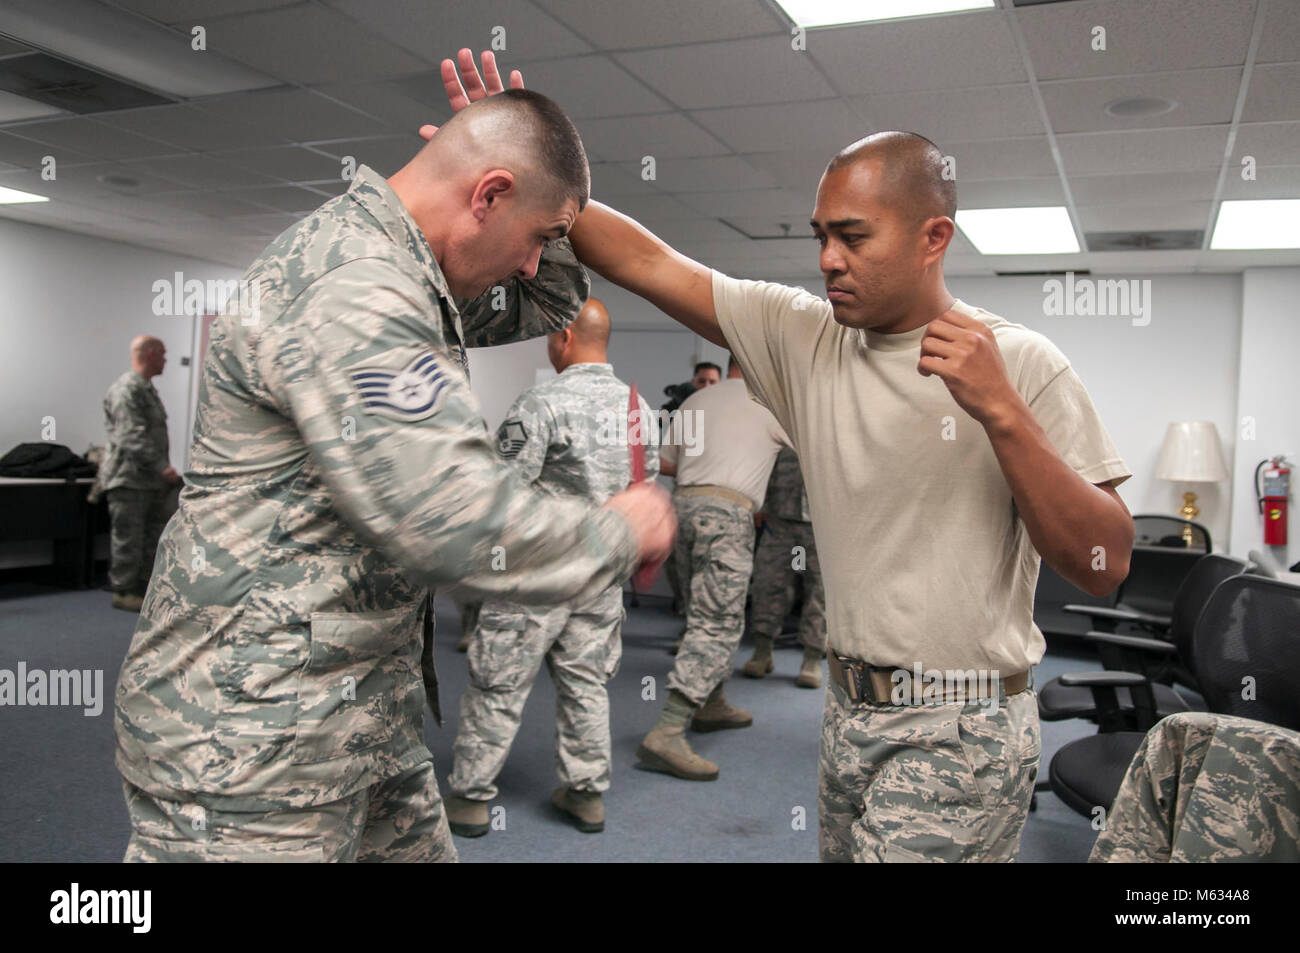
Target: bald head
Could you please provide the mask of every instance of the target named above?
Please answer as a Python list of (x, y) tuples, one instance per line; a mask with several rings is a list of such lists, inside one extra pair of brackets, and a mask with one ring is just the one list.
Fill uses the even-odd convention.
[(610, 336), (610, 319), (607, 310), (601, 301), (595, 298), (589, 298), (570, 325), (548, 336), (548, 358), (558, 373), (571, 365), (582, 363), (608, 363), (607, 349)]
[(576, 201), (580, 212), (590, 197), (590, 176), (587, 158), (577, 129), (556, 103), (538, 92), (513, 88), (470, 104), (444, 123), (412, 162), (413, 167), (435, 178), (455, 177), (473, 181), (492, 169), (507, 169), (520, 181), (522, 195), (555, 208), (570, 200)]
[(879, 171), (880, 200), (898, 211), (908, 222), (918, 225), (929, 218), (942, 217), (955, 218), (957, 207), (956, 180), (945, 175), (944, 155), (933, 142), (921, 135), (909, 132), (888, 131), (870, 135), (847, 146), (833, 157), (825, 171), (829, 173), (862, 162), (875, 162)]
[(132, 368), (147, 379), (162, 373), (165, 362), (165, 346), (161, 340), (155, 337), (147, 335), (138, 335), (131, 341), (130, 352)]

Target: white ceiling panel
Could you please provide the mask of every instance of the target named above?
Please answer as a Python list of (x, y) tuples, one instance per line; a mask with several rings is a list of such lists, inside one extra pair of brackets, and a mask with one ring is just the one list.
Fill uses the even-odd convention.
[(737, 153), (784, 151), (795, 147), (811, 150), (822, 148), (832, 153), (868, 133), (861, 117), (840, 98), (809, 102), (693, 111), (691, 117)]
[(836, 93), (822, 77), (805, 52), (792, 50), (787, 36), (777, 36), (616, 54), (616, 59), (654, 89), (681, 108), (691, 109), (811, 100), (830, 97)]
[[(1255, 0), (1142, 0), (1141, 4), (1118, 0), (1074, 0), (1070, 2), (1017, 8), (1016, 15), (1023, 31), (1033, 67), (1040, 80), (1241, 65), (1245, 60), (1251, 33)], [(1105, 50), (1093, 50), (1095, 26), (1105, 29)]]
[[(498, 62), (508, 66), (531, 60), (568, 56), (591, 51), (591, 45), (527, 0), (490, 0), (473, 3), (446, 2), (438, 0), (324, 0), (332, 7), (346, 14), (367, 29), (435, 64), (448, 57), (453, 58), (460, 48), (468, 47), (474, 50), (496, 49)], [(499, 26), (505, 33), (494, 32)]]
[(1287, 61), (1300, 61), (1300, 5), (1294, 0), (1261, 0), (1264, 4), (1264, 25), (1256, 58), (1257, 62), (1264, 63)]
[(942, 144), (944, 153), (955, 159), (958, 188), (964, 182), (981, 180), (1048, 176), (1057, 171), (1046, 135), (1040, 136), (992, 141), (968, 142), (947, 142)]
[(928, 90), (860, 97), (853, 100), (874, 128), (918, 132), (940, 145), (950, 141), (974, 141), (1042, 135), (1044, 127), (1029, 84), (944, 90)]
[[(634, 115), (668, 111), (672, 106), (605, 55), (589, 55), (580, 57), (532, 62), (522, 71), (526, 86), (545, 94), (560, 104), (567, 114), (576, 119)], [(445, 96), (439, 85), (436, 95)]]
[(683, 197), (689, 201), (690, 206), (706, 216), (728, 218), (744, 216), (777, 217), (794, 216), (796, 220), (806, 221), (811, 211), (811, 204), (808, 198), (784, 189), (767, 189), (761, 190), (700, 192)]
[(1242, 179), (1240, 166), (1230, 170), (1224, 184), (1223, 199), (1300, 199), (1300, 164), (1286, 166), (1260, 166), (1256, 168), (1254, 180)]
[(168, 105), (104, 113), (97, 117), (98, 121), (127, 132), (155, 139), (172, 146), (174, 151), (209, 151), (221, 149), (244, 148), (280, 144), (284, 138), (274, 129), (258, 128), (187, 105)]
[(270, 184), (270, 177), (244, 169), (205, 155), (194, 154), (171, 157), (133, 160), (123, 163), (124, 169), (141, 170), (178, 184), (179, 189), (215, 189), (239, 187), (254, 184)]
[(720, 40), (776, 33), (788, 35), (785, 23), (762, 0), (709, 0), (705, 4), (695, 0), (658, 0), (652, 3), (612, 3), (607, 0), (535, 0), (540, 6), (603, 49), (615, 50), (632, 48), (694, 43), (703, 39)]
[[(1231, 121), (1240, 86), (1242, 69), (1228, 68), (1048, 82), (1040, 86), (1053, 131), (1059, 133), (1225, 124)], [(1134, 116), (1114, 116), (1105, 111), (1106, 104), (1136, 97), (1166, 99), (1176, 104), (1171, 110), (1158, 115)]]
[(355, 108), (386, 123), (390, 131), (416, 133), (421, 126), (428, 123), (440, 124), (452, 115), (436, 72), (428, 72), (388, 82), (372, 84), (332, 84), (314, 87), (315, 92)]
[[(264, 91), (203, 101), (198, 108), (224, 121), (250, 127), (267, 136), (275, 135), (284, 141), (297, 142), (378, 136), (392, 131), (384, 123), (308, 90), (290, 89)], [(239, 147), (242, 143), (234, 143), (226, 148)]]
[(1207, 201), (1168, 206), (1111, 205), (1085, 207), (1078, 209), (1080, 223), (1086, 232), (1107, 231), (1136, 231), (1204, 229), (1209, 214), (1211, 203)]
[(1069, 134), (1057, 136), (1065, 171), (1071, 175), (1103, 174), (1109, 171), (1122, 170), (1128, 173), (1190, 171), (1221, 168), (1227, 139), (1228, 125), (1175, 129)]
[(22, 127), (13, 127), (14, 136), (0, 131), (0, 160), (7, 164), (27, 169), (40, 166), (45, 156), (54, 154), (58, 168), (65, 165), (93, 161), (93, 157), (66, 147), (52, 149), (49, 145), (16, 136)]
[(420, 58), (366, 30), (353, 19), (317, 5), (307, 3), (262, 12), (213, 18), (206, 21), (207, 48), (285, 81), (304, 85), (344, 82), (369, 82), (428, 70), (429, 60)]
[(6, 132), (51, 146), (51, 152), (59, 158), (62, 149), (100, 159), (116, 160), (169, 154), (176, 151), (174, 147), (136, 135), (89, 118), (75, 117), (66, 119), (27, 123), (5, 127)]
[(774, 177), (736, 156), (668, 159), (658, 162), (655, 183), (660, 189), (672, 193), (687, 193), (709, 191), (728, 188), (753, 189), (765, 189), (777, 186)]
[(352, 140), (317, 144), (314, 149), (340, 159), (351, 155), (358, 167), (363, 164), (369, 166), (385, 177), (391, 176), (410, 161), (425, 144), (423, 139), (414, 135), (378, 139)]
[(244, 168), (288, 182), (305, 182), (332, 179), (341, 181), (344, 169), (340, 160), (332, 156), (324, 155), (296, 146), (278, 148), (245, 150), (217, 153), (214, 157), (237, 167)]
[[(1253, 72), (1251, 82), (1241, 118), (1241, 122), (1261, 122), (1291, 120), (1300, 120), (1300, 63), (1257, 66)], [(1297, 5), (1297, 13), (1300, 20), (1300, 5)]]
[(1072, 176), (1069, 181), (1076, 205), (1152, 204), (1173, 205), (1212, 198), (1218, 179), (1217, 171), (1194, 172), (1157, 172), (1151, 173)]
[(1059, 177), (1019, 177), (1011, 179), (975, 181), (962, 181), (959, 176), (957, 187), (959, 208), (1009, 208), (1065, 205), (1065, 194)]
[(1258, 165), (1286, 165), (1300, 163), (1300, 122), (1279, 122), (1275, 123), (1244, 123), (1239, 126), (1237, 138), (1234, 144), (1234, 156), (1237, 160), (1245, 156), (1254, 156)]
[(292, 5), (302, 0), (113, 0), (117, 5), (164, 23), (198, 23), (200, 19), (239, 13), (254, 12)]
[(576, 122), (585, 147), (591, 159), (602, 161), (641, 159), (646, 156), (653, 156), (659, 164), (668, 159), (683, 157), (717, 155), (729, 152), (726, 146), (681, 113), (664, 113), (656, 115), (628, 118), (590, 119)]
[(770, 152), (749, 154), (744, 157), (750, 164), (770, 174), (778, 185), (797, 194), (806, 195), (810, 208), (814, 200), (817, 187), (826, 166), (835, 153), (839, 151), (839, 147), (828, 147), (821, 150)]
[(653, 195), (659, 193), (654, 185), (629, 171), (613, 163), (605, 162), (590, 162), (590, 169), (593, 197), (606, 202), (611, 198), (621, 198), (627, 196)]
[(808, 49), (845, 96), (862, 96), (914, 90), (951, 89), (1026, 82), (1027, 78), (1006, 13), (990, 10), (948, 16), (879, 23), (861, 26), (810, 31), (807, 36)]

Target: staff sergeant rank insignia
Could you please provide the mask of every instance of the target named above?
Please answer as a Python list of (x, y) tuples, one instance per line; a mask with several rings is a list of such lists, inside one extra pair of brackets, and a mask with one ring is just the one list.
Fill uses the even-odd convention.
[(386, 417), (403, 422), (412, 422), (424, 419), (433, 414), (436, 400), (446, 383), (446, 376), (438, 366), (433, 351), (424, 351), (399, 371), (373, 367), (362, 367), (350, 372), (350, 378), (362, 398), (364, 409), (369, 413)]
[(521, 421), (511, 420), (503, 423), (503, 431), (499, 439), (499, 451), (502, 456), (508, 459), (513, 459), (519, 452), (525, 444), (527, 436), (526, 431)]

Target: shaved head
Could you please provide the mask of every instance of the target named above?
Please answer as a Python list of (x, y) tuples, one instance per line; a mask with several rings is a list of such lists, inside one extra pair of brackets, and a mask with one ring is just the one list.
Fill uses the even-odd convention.
[(847, 146), (833, 157), (826, 169), (827, 173), (864, 161), (876, 161), (879, 167), (879, 199), (896, 210), (908, 221), (917, 225), (930, 218), (941, 217), (955, 218), (957, 207), (955, 179), (947, 177), (943, 154), (935, 144), (924, 136), (910, 132), (888, 131), (870, 135)]
[(595, 298), (588, 298), (571, 325), (547, 335), (547, 357), (558, 373), (570, 366), (582, 363), (608, 363), (607, 349), (610, 336), (610, 317), (603, 303)]
[(163, 347), (163, 342), (158, 338), (147, 335), (139, 335), (132, 340), (130, 347), (130, 352), (133, 357)]
[(557, 207), (572, 199), (582, 211), (590, 197), (590, 173), (585, 151), (575, 126), (558, 105), (544, 95), (530, 90), (513, 89), (479, 100), (456, 113), (438, 131), (417, 156), (414, 163), (436, 176), (454, 175), (476, 179), (492, 169), (506, 169), (518, 177), (524, 194), (536, 201)]
[(149, 379), (162, 373), (166, 363), (165, 346), (161, 339), (148, 335), (138, 335), (132, 340), (130, 348), (130, 358), (132, 367), (136, 372)]
[(610, 337), (610, 321), (608, 312), (602, 302), (595, 298), (589, 298), (580, 310), (575, 320), (570, 326), (575, 340), (585, 347), (607, 348)]

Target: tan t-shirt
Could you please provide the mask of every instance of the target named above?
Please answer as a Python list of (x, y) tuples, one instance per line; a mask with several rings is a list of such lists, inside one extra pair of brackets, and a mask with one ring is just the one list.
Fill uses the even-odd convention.
[(762, 506), (768, 481), (779, 450), (790, 443), (773, 414), (750, 397), (744, 380), (729, 377), (718, 384), (700, 389), (680, 405), (681, 414), (673, 414), (667, 437), (661, 449), (661, 456), (677, 467), (676, 482), (678, 487), (694, 485), (717, 485), (737, 491), (749, 497), (756, 510)]
[[(825, 588), (829, 647), (879, 666), (932, 669), (997, 669), (1003, 676), (1040, 662), (1046, 644), (1031, 615), (1039, 561), (984, 429), (955, 402), (939, 376), (922, 377), (916, 370), (925, 329), (890, 335), (844, 327), (834, 320), (830, 303), (798, 288), (733, 278), (713, 272), (713, 293), (720, 326), (756, 398), (769, 407), (791, 438), (802, 465)], [(1045, 336), (959, 301), (952, 308), (987, 324), (994, 332), (1010, 379), (1063, 459), (1088, 482), (1118, 484), (1129, 475), (1082, 384), (1062, 353)]]

